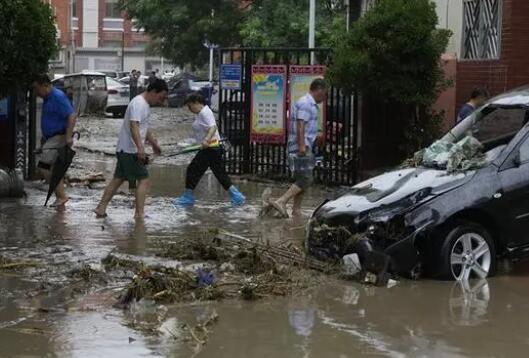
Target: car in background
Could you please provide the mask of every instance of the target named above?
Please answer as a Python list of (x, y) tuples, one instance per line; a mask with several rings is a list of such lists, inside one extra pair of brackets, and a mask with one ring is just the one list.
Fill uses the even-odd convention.
[(108, 95), (107, 90), (106, 76), (101, 73), (88, 71), (84, 71), (80, 73), (68, 74), (62, 77), (53, 80), (52, 83), (55, 87), (63, 91), (70, 100), (74, 108), (79, 115), (103, 113), (105, 109)]
[(170, 107), (183, 107), (186, 97), (193, 92), (198, 92), (202, 94), (206, 100), (206, 104), (210, 105), (211, 96), (215, 92), (209, 81), (200, 80), (194, 75), (187, 73), (182, 73), (175, 76), (170, 80), (168, 82), (169, 93), (168, 94), (168, 102)]
[(120, 72), (115, 70), (95, 70), (90, 72), (95, 72), (102, 73), (111, 78), (117, 79), (120, 78)]
[(128, 85), (117, 80), (106, 76), (107, 88), (107, 104), (105, 110), (106, 115), (111, 115), (115, 118), (119, 118), (124, 116), (128, 105), (130, 101), (130, 91)]
[(365, 181), (322, 203), (314, 212), (308, 224), (306, 243), (309, 253), (321, 259), (336, 261), (349, 254), (357, 254), (363, 269), (378, 275), (388, 273), (415, 278), (423, 274), (436, 278), (465, 281), (471, 278), (485, 278), (494, 274), (497, 258), (520, 259), (529, 255), (529, 240), (526, 234), (529, 230), (529, 87), (523, 87), (493, 98), (457, 125), (441, 139), (417, 154), (411, 164)]
[[(138, 80), (138, 94), (139, 94), (146, 90), (148, 86), (149, 82), (149, 77), (147, 76), (141, 75), (139, 79)], [(119, 82), (126, 84), (128, 87), (130, 84), (130, 76), (126, 76), (126, 77), (121, 78), (120, 77)]]

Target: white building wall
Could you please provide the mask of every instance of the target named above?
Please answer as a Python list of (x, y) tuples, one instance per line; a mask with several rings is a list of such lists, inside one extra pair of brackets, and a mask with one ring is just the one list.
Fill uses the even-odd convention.
[(84, 0), (83, 3), (83, 47), (88, 48), (98, 48), (98, 35), (99, 5), (98, 0)]
[(462, 46), (463, 30), (463, 0), (434, 0), (439, 21), (438, 26), (439, 28), (443, 28), (451, 30), (453, 34), (449, 41), (449, 43), (446, 52), (454, 55), (459, 59)]
[(145, 73), (145, 56), (143, 55), (128, 55), (126, 52), (126, 55), (124, 59), (124, 66), (126, 71), (132, 71), (130, 70), (135, 69), (141, 71), (143, 72), (141, 73)]

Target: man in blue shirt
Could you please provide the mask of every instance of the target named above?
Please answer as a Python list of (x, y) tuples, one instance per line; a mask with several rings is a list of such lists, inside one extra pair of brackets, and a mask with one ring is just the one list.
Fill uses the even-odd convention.
[[(38, 164), (46, 180), (49, 181), (51, 174), (51, 170), (57, 158), (59, 149), (67, 145), (70, 146), (73, 144), (73, 131), (76, 121), (76, 117), (75, 112), (67, 96), (61, 90), (54, 88), (48, 76), (44, 74), (37, 77), (33, 84), (36, 94), (44, 100), (42, 109), (41, 124), (42, 137), (43, 141), (42, 150), (42, 154)], [(63, 207), (69, 199), (64, 190), (64, 183), (62, 180), (55, 189), (56, 201), (51, 205), (55, 207)]]
[(292, 214), (298, 217), (301, 213), (301, 204), (304, 191), (312, 184), (315, 161), (313, 151), (318, 138), (322, 136), (318, 131), (318, 121), (319, 109), (318, 104), (324, 102), (327, 94), (327, 83), (322, 79), (316, 79), (311, 83), (309, 92), (298, 100), (292, 107), (289, 124), (289, 132), (287, 148), (289, 157), (289, 163), (295, 182), (287, 191), (284, 195), (274, 202), (269, 203), (281, 213), (283, 217), (288, 217), (286, 205), (293, 198)]
[(480, 88), (475, 88), (472, 93), (469, 101), (462, 106), (460, 110), (456, 119), (456, 124), (460, 123), (463, 120), (472, 114), (475, 110), (483, 105), (487, 100), (489, 96), (487, 90)]

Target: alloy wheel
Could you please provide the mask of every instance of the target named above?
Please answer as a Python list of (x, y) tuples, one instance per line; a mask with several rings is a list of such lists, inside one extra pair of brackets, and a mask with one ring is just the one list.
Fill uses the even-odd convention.
[(480, 278), (485, 278), (488, 276), (491, 265), (491, 253), (490, 248), (486, 240), (480, 235), (476, 233), (467, 233), (458, 238), (452, 248), (450, 256), (450, 265), (453, 276), (458, 280), (468, 280), (472, 276)]

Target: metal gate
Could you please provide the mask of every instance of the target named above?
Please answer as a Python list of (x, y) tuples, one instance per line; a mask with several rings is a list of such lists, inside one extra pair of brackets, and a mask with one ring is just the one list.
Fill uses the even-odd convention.
[[(251, 91), (251, 75), (252, 65), (286, 65), (288, 70), (290, 65), (309, 65), (313, 55), (315, 65), (328, 65), (332, 58), (330, 49), (302, 49), (234, 48), (220, 49), (220, 64), (240, 64), (242, 68), (241, 90), (219, 89), (219, 129), (231, 142), (231, 148), (226, 154), (226, 168), (229, 173), (239, 175), (250, 175), (274, 179), (284, 179), (288, 177), (288, 171), (286, 143), (276, 144), (266, 144), (254, 143), (250, 141)], [(357, 96), (344, 95), (339, 88), (331, 87), (326, 104), (326, 143), (321, 154), (323, 159), (315, 169), (315, 178), (317, 182), (329, 185), (351, 185), (357, 182), (358, 156), (358, 105)], [(286, 109), (291, 108), (287, 99)]]

